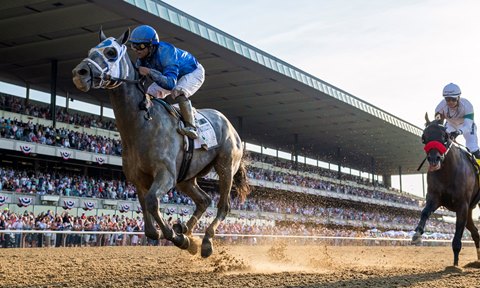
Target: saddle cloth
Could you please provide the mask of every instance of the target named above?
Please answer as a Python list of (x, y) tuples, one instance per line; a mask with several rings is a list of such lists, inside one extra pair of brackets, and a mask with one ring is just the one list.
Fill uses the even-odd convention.
[(197, 130), (199, 137), (194, 140), (194, 148), (197, 149), (202, 147), (202, 145), (205, 145), (209, 148), (207, 149), (214, 148), (218, 145), (217, 137), (212, 125), (208, 119), (202, 114), (197, 110), (194, 115), (195, 115), (195, 119)]
[[(194, 140), (194, 149), (202, 148), (206, 150), (211, 148), (215, 148), (218, 144), (217, 137), (212, 125), (208, 119), (194, 107), (192, 108), (194, 115), (195, 121), (195, 125), (197, 128), (198, 138)], [(166, 101), (156, 98), (152, 98), (152, 95), (145, 94), (147, 95), (146, 99), (151, 100), (156, 100), (161, 104), (175, 117), (179, 117), (181, 115), (180, 110), (178, 104), (169, 105)], [(184, 136), (186, 141), (185, 142), (185, 151), (188, 150), (188, 142), (187, 136)], [(186, 125), (182, 122), (179, 122), (181, 126)], [(147, 105), (148, 108), (148, 102)]]

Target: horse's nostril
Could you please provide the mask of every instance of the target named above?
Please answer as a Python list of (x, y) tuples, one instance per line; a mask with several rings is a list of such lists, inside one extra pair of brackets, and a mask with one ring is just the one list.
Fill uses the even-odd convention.
[(83, 76), (87, 75), (88, 74), (88, 70), (83, 68), (78, 70), (77, 69), (77, 74)]

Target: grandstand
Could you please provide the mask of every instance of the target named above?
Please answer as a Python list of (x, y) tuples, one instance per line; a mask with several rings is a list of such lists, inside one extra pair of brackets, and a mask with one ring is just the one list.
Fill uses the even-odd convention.
[[(4, 93), (1, 97), (0, 142), (2, 157), (0, 169), (0, 197), (5, 213), (25, 214), (38, 215), (50, 214), (59, 216), (67, 212), (81, 222), (82, 217), (96, 217), (102, 215), (121, 215), (126, 219), (136, 219), (141, 210), (136, 198), (135, 187), (127, 182), (121, 171), (121, 145), (113, 125), (111, 130), (100, 128), (102, 121), (94, 116), (71, 110), (57, 113), (57, 129), (53, 129), (48, 113), (40, 117), (34, 113), (46, 108), (39, 103), (31, 102), (25, 106), (25, 99)], [(282, 233), (281, 227), (298, 227), (293, 233), (316, 235), (322, 226), (324, 236), (331, 235), (331, 231), (345, 229), (347, 235), (357, 235), (371, 230), (380, 231), (410, 231), (417, 221), (423, 199), (393, 190), (380, 182), (372, 183), (369, 178), (343, 173), (338, 175), (337, 171), (307, 164), (295, 166), (294, 161), (251, 151), (249, 155), (248, 177), (255, 190), (244, 204), (234, 200), (228, 222), (241, 224), (239, 229), (223, 226), (221, 231), (242, 234), (253, 232), (254, 226), (264, 227), (259, 233), (270, 233), (266, 228)], [(182, 220), (193, 212), (193, 203), (189, 198), (174, 191), (169, 191), (162, 199), (162, 212), (166, 218), (172, 217)], [(453, 225), (442, 220), (442, 215), (453, 215), (445, 211), (439, 211), (429, 224), (429, 231), (447, 238), (453, 229)], [(212, 173), (200, 182), (216, 203), (216, 175)], [(104, 156), (107, 160), (104, 164), (93, 160)], [(215, 214), (215, 208), (213, 204), (207, 215)], [(84, 119), (84, 124), (76, 123), (74, 119)], [(305, 226), (318, 228), (309, 231)], [(114, 119), (108, 119), (106, 123), (114, 123)], [(117, 149), (111, 144), (117, 140)], [(28, 152), (21, 147), (31, 147)], [(206, 216), (199, 227), (208, 220)], [(66, 119), (74, 122), (62, 122)]]
[[(115, 120), (104, 115), (104, 108), (109, 106), (108, 100), (97, 92), (82, 94), (72, 88), (70, 69), (82, 59), (91, 43), (97, 40), (95, 34), (100, 22), (109, 34), (116, 34), (143, 21), (154, 26), (162, 24), (161, 38), (193, 52), (206, 67), (208, 82), (192, 100), (197, 107), (213, 107), (225, 113), (234, 123), (250, 153), (248, 175), (255, 190), (244, 204), (234, 201), (231, 212), (220, 232), (239, 234), (257, 233), (272, 234), (333, 235), (337, 233), (350, 236), (367, 235), (376, 236), (383, 231), (395, 231), (404, 236), (415, 226), (424, 199), (391, 188), (391, 175), (414, 172), (423, 156), (419, 140), (420, 129), (354, 96), (161, 2), (143, 7), (139, 1), (111, 1), (107, 4), (88, 1), (47, 1), (41, 5), (32, 1), (27, 5), (11, 3), (3, 11), (3, 24), (13, 28), (5, 32), (0, 63), (0, 80), (25, 87), (25, 95), (1, 94), (0, 169), (0, 200), (3, 228), (16, 229), (19, 221), (31, 229), (50, 230), (72, 229), (78, 231), (141, 231), (141, 210), (136, 198), (135, 188), (125, 178), (121, 169), (121, 139), (115, 128)], [(193, 211), (193, 201), (173, 190), (167, 192), (162, 199), (162, 212), (166, 218), (182, 220)], [(449, 237), (454, 227), (443, 218), (454, 214), (439, 210), (429, 222), (427, 230), (435, 233), (440, 237)], [(74, 110), (68, 107), (70, 98), (99, 106), (99, 115)], [(212, 173), (200, 181), (200, 185), (211, 194), (215, 204), (216, 175)], [(28, 93), (34, 89), (51, 93), (49, 104), (30, 99)], [(50, 245), (52, 238), (46, 234), (35, 242), (31, 239), (30, 244)], [(213, 204), (200, 224), (200, 229), (216, 209)], [(110, 238), (110, 242), (94, 241), (98, 245), (114, 245), (117, 241)], [(57, 96), (65, 98), (65, 106), (56, 106)], [(390, 150), (395, 150), (398, 156), (391, 160)], [(63, 19), (65, 25), (53, 25)], [(22, 21), (28, 21), (29, 25), (17, 25)], [(14, 245), (23, 245), (21, 238)], [(80, 17), (93, 11), (90, 17)], [(310, 133), (316, 124), (316, 133)]]

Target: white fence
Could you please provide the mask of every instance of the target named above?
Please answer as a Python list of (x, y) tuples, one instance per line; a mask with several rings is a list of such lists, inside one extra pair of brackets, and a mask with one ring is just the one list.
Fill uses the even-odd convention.
[[(138, 245), (167, 245), (172, 244), (164, 239), (160, 239), (159, 241), (147, 240), (143, 232), (105, 231), (71, 231), (67, 230), (63, 231), (37, 230), (0, 230), (0, 247), (7, 248), (50, 247), (91, 246), (115, 246)], [(235, 234), (216, 234), (214, 240), (232, 244), (257, 245), (265, 245), (272, 244), (279, 241), (283, 241), (289, 245), (300, 245), (311, 244), (341, 246), (407, 246), (411, 245), (411, 238), (361, 237), (316, 236), (286, 235)], [(449, 246), (452, 240), (437, 239), (423, 239), (421, 246)], [(470, 240), (463, 240), (462, 243), (467, 246), (472, 246), (474, 243)], [(194, 236), (204, 236), (200, 233), (194, 233)]]

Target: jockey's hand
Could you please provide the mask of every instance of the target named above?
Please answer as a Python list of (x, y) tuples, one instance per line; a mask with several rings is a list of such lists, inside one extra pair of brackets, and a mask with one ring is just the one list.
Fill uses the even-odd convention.
[(148, 76), (150, 71), (150, 69), (146, 67), (140, 66), (138, 67), (139, 73), (143, 76)]
[(449, 133), (449, 137), (453, 140), (457, 139), (455, 138), (462, 134), (462, 131), (460, 130), (455, 130), (457, 131), (453, 131)]

